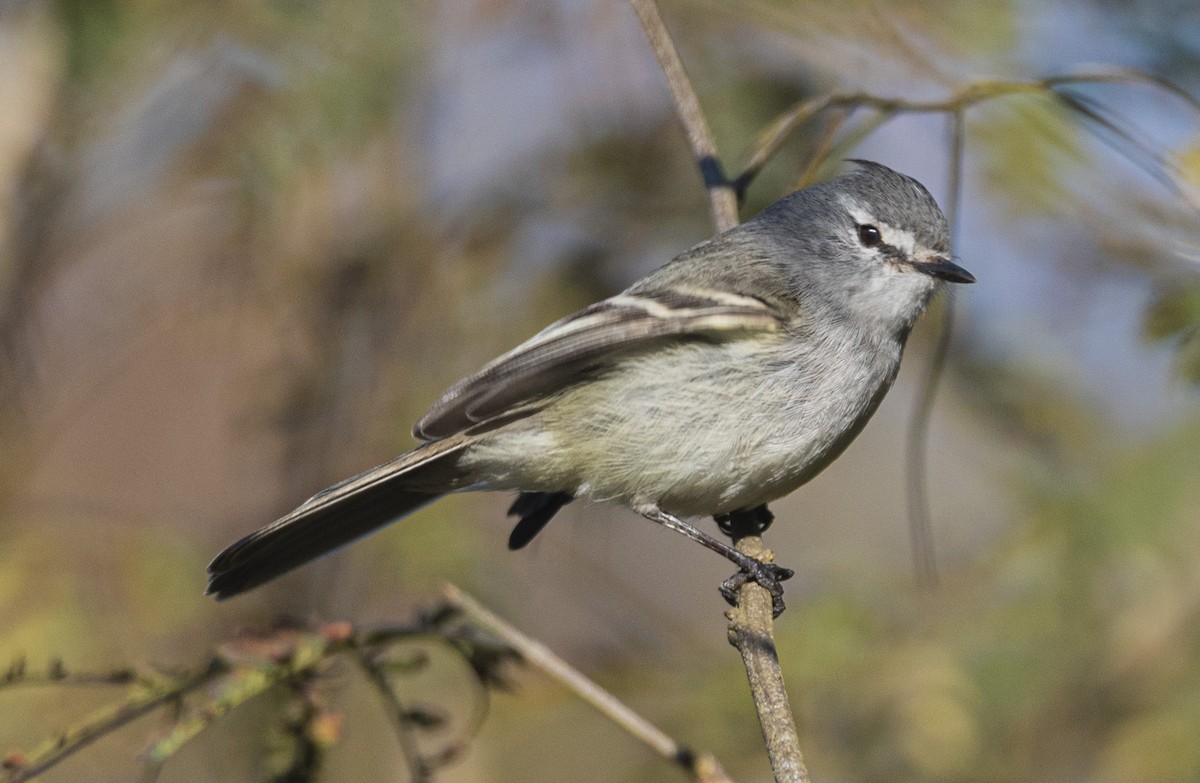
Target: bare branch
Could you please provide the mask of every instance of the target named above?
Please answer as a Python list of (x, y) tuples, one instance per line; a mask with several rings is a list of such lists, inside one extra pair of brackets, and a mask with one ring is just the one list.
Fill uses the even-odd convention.
[(847, 93), (831, 93), (797, 103), (777, 117), (759, 138), (745, 168), (734, 179), (736, 192), (741, 196), (763, 167), (777, 152), (789, 136), (808, 121), (827, 110), (837, 108), (872, 108), (881, 113), (875, 128), (898, 114), (917, 113), (956, 113), (983, 102), (1019, 95), (1038, 95), (1053, 98), (1091, 123), (1109, 132), (1166, 171), (1171, 171), (1169, 163), (1140, 146), (1128, 131), (1123, 130), (1117, 122), (1097, 111), (1095, 103), (1066, 88), (1074, 86), (1112, 84), (1139, 84), (1160, 90), (1182, 101), (1196, 114), (1200, 116), (1200, 100), (1169, 80), (1135, 69), (1115, 70), (1059, 75), (1028, 81), (978, 81), (963, 86), (944, 99), (932, 101), (914, 101), (859, 92)]
[(1042, 81), (1046, 86), (1052, 88), (1068, 84), (1140, 84), (1161, 90), (1184, 102), (1195, 112), (1200, 114), (1200, 99), (1170, 80), (1139, 69), (1116, 68), (1106, 71), (1089, 73), (1060, 75), (1046, 78)]
[[(767, 590), (753, 581), (747, 581), (739, 590), (737, 606), (727, 611), (729, 642), (738, 649), (743, 660), (776, 783), (806, 783), (809, 779), (800, 748), (799, 738), (784, 682), (773, 634), (773, 609), (771, 596)], [(773, 553), (765, 548), (759, 535), (739, 535), (735, 534), (735, 545), (738, 550), (763, 562), (773, 562)]]
[(759, 136), (750, 159), (743, 170), (734, 180), (734, 187), (739, 200), (743, 199), (749, 184), (776, 153), (791, 134), (810, 119), (831, 106), (838, 96), (833, 93), (797, 104), (781, 115), (766, 128)]
[[(664, 759), (682, 767), (699, 783), (732, 783), (713, 755), (706, 753), (698, 754), (674, 740), (570, 665), (544, 645), (530, 638), (488, 610), (454, 585), (445, 585), (442, 590), (447, 604), (461, 612), (470, 620), (496, 636), (519, 653), (525, 661), (565, 686), (586, 702), (648, 746)], [(768, 615), (771, 610), (768, 596)]]
[(734, 188), (726, 176), (718, 154), (715, 143), (697, 96), (654, 0), (629, 0), (641, 23), (668, 82), (678, 118), (683, 127), (690, 146), (699, 166), (705, 187), (709, 193), (711, 214), (717, 231), (722, 232), (738, 225), (738, 201)]
[(871, 113), (853, 124), (830, 148), (831, 157), (838, 159), (849, 155), (860, 143), (893, 118), (897, 112), (894, 108), (872, 109)]

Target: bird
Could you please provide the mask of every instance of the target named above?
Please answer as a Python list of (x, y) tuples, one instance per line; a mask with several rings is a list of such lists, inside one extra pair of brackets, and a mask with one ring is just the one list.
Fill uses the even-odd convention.
[[(975, 278), (952, 258), (947, 220), (929, 191), (917, 180), (876, 162), (853, 160), (849, 172), (794, 192), (763, 209), (757, 216), (684, 252), (620, 293), (566, 316), (449, 388), (412, 427), (420, 445), (383, 464), (320, 491), (287, 515), (227, 546), (210, 564), (207, 592), (220, 600), (243, 593), (423, 507), (448, 493), (481, 490), (518, 492), (508, 514), (518, 519), (508, 543), (513, 550), (529, 543), (564, 505), (577, 499), (621, 505), (720, 552), (740, 567), (738, 585), (750, 578), (771, 590), (777, 614), (783, 607), (781, 582), (792, 570), (750, 558), (690, 524), (686, 518), (758, 518), (764, 527), (772, 519), (766, 505), (805, 484), (836, 459), (864, 427), (895, 380), (908, 335), (930, 300), (949, 283), (973, 283)], [(731, 600), (732, 583), (721, 590)]]

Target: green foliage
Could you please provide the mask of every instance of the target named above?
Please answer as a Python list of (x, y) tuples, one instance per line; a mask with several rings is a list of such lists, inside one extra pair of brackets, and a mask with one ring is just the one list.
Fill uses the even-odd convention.
[(131, 16), (136, 17), (127, 3), (116, 0), (60, 0), (58, 5), (67, 39), (66, 53), (67, 71), (70, 78), (84, 87), (114, 63), (115, 53), (124, 42)]
[(1150, 341), (1167, 343), (1174, 347), (1176, 371), (1181, 378), (1192, 384), (1200, 384), (1200, 282), (1189, 285), (1185, 284), (1160, 292), (1153, 303), (1146, 311), (1143, 327), (1145, 337)]
[(1067, 184), (1075, 173), (1088, 164), (1087, 154), (1082, 146), (1077, 117), (1050, 96), (1011, 97), (1010, 99), (985, 104), (969, 116), (968, 127), (973, 159), (983, 162), (989, 189), (1003, 198), (1016, 219), (1046, 216), (1061, 216), (1075, 200)]

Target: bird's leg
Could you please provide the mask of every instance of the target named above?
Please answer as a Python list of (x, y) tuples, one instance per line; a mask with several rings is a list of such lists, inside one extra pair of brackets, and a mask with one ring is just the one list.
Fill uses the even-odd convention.
[(774, 520), (774, 516), (765, 503), (755, 508), (731, 512), (726, 514), (715, 515), (714, 519), (722, 533), (735, 539), (749, 535), (760, 535), (770, 527)]
[(654, 506), (647, 506), (636, 509), (640, 514), (654, 522), (684, 535), (696, 542), (725, 557), (739, 567), (740, 571), (721, 585), (721, 595), (732, 605), (736, 605), (736, 590), (749, 579), (771, 592), (774, 616), (779, 616), (784, 609), (783, 590), (780, 583), (794, 575), (793, 571), (773, 563), (765, 563), (740, 552), (729, 545), (703, 532), (692, 525)]
[[(756, 507), (714, 516), (720, 530), (736, 542), (740, 539), (749, 536), (759, 536), (774, 522), (774, 516), (765, 503)], [(751, 577), (743, 570), (732, 576), (722, 584), (720, 590), (729, 602), (733, 603), (738, 591)], [(772, 593), (774, 617), (778, 617), (784, 608), (781, 597)], [(795, 572), (775, 565), (788, 574), (780, 579), (786, 579)]]

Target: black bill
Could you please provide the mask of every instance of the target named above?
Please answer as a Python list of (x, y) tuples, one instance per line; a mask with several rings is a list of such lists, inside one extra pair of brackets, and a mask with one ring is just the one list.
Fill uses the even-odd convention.
[(927, 262), (917, 262), (912, 264), (913, 269), (936, 278), (955, 283), (975, 283), (975, 277), (967, 270), (944, 257), (936, 257)]

